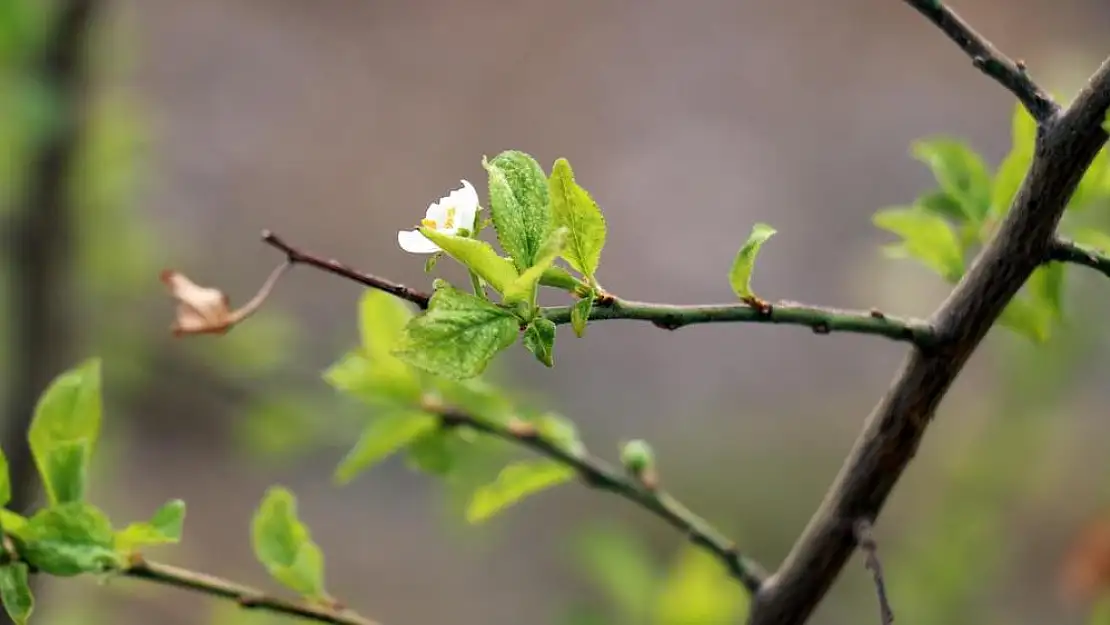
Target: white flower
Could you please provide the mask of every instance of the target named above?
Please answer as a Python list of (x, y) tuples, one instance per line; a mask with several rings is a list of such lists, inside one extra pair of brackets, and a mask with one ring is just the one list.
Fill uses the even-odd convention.
[[(449, 235), (456, 235), (460, 229), (473, 229), (476, 214), (480, 207), (477, 193), (472, 185), (466, 180), (461, 180), (462, 186), (428, 207), (425, 218), (421, 222), (421, 226)], [(398, 243), (404, 251), (417, 254), (428, 254), (438, 252), (441, 248), (431, 241), (417, 230), (398, 232)]]

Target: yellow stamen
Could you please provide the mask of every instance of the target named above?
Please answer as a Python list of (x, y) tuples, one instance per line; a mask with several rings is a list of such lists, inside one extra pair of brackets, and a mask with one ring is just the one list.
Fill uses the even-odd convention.
[(454, 220), (455, 222), (456, 208), (451, 206), (447, 211), (446, 221), (444, 227), (446, 229), (453, 229), (455, 226)]
[(433, 229), (433, 230), (438, 229), (435, 220), (426, 218), (421, 220), (421, 225), (428, 228)]

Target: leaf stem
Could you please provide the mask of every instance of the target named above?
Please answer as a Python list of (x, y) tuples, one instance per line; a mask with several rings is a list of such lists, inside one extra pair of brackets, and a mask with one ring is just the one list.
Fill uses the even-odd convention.
[(474, 292), (475, 295), (483, 299), (488, 301), (488, 295), (483, 287), (480, 277), (473, 271), (469, 271), (469, 275)]
[(658, 487), (649, 487), (606, 463), (585, 453), (576, 453), (542, 437), (535, 428), (526, 422), (516, 421), (505, 424), (485, 420), (458, 409), (444, 406), (433, 400), (425, 401), (424, 410), (439, 416), (447, 427), (466, 427), (524, 447), (576, 470), (585, 484), (596, 489), (613, 493), (639, 506), (685, 534), (691, 542), (715, 555), (726, 567), (731, 575), (754, 595), (759, 590), (768, 575), (760, 565), (740, 553), (735, 543)]
[[(883, 336), (892, 340), (909, 342), (926, 348), (935, 342), (935, 336), (929, 323), (923, 320), (890, 316), (877, 310), (858, 311), (809, 306), (791, 302), (769, 303), (762, 307), (754, 307), (745, 303), (698, 305), (677, 305), (631, 301), (613, 297), (607, 305), (600, 302), (590, 312), (590, 321), (621, 319), (649, 321), (660, 328), (672, 330), (690, 325), (712, 323), (763, 323), (807, 326), (818, 334), (845, 332)], [(572, 306), (544, 308), (543, 315), (557, 324), (570, 323)]]
[(1086, 246), (1064, 239), (1057, 239), (1052, 242), (1049, 252), (1048, 262), (1057, 262), (1072, 263), (1088, 267), (1110, 277), (1110, 256), (1103, 252), (1092, 247)]

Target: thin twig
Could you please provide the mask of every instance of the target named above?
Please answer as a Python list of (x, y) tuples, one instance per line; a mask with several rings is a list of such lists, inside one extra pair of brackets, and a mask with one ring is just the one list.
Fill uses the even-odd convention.
[[(924, 320), (893, 317), (876, 310), (856, 311), (810, 306), (789, 302), (780, 302), (756, 307), (746, 303), (695, 305), (688, 306), (638, 302), (608, 296), (593, 307), (589, 317), (590, 321), (622, 319), (648, 321), (661, 328), (672, 330), (689, 325), (712, 323), (759, 323), (796, 325), (806, 327), (819, 334), (843, 332), (884, 336), (893, 340), (910, 342), (922, 347), (932, 345), (933, 335), (930, 325)], [(285, 253), (291, 264), (303, 263), (388, 293), (426, 308), (430, 298), (428, 294), (303, 250), (290, 244), (270, 231), (263, 231), (263, 241)], [(557, 324), (571, 323), (572, 306), (543, 308), (543, 316)]]
[(903, 0), (928, 19), (963, 50), (972, 60), (974, 66), (1012, 92), (1020, 101), (1038, 123), (1044, 125), (1057, 115), (1060, 109), (1058, 104), (1032, 80), (1023, 61), (1015, 61), (999, 51), (994, 46), (940, 0)]
[(541, 436), (537, 430), (525, 422), (502, 424), (479, 418), (456, 408), (444, 406), (435, 401), (425, 401), (423, 409), (439, 416), (447, 427), (466, 427), (524, 447), (576, 470), (585, 484), (593, 488), (613, 493), (639, 506), (685, 534), (691, 542), (715, 555), (726, 567), (730, 574), (753, 594), (759, 592), (767, 574), (760, 565), (740, 553), (734, 542), (729, 539), (656, 485), (648, 486), (586, 453), (575, 453)]
[[(882, 336), (898, 341), (910, 342), (923, 347), (929, 346), (933, 339), (932, 329), (926, 321), (889, 316), (878, 311), (856, 311), (810, 306), (789, 302), (770, 303), (760, 309), (744, 303), (699, 305), (676, 305), (639, 302), (613, 298), (610, 304), (594, 306), (588, 318), (592, 321), (616, 319), (649, 321), (659, 327), (671, 330), (690, 325), (712, 323), (759, 323), (796, 325), (810, 328), (816, 333), (846, 332)], [(571, 307), (553, 307), (544, 310), (544, 316), (557, 324), (569, 323), (571, 319)]]
[(865, 567), (872, 573), (879, 604), (881, 625), (891, 625), (894, 621), (894, 615), (887, 595), (881, 562), (878, 556), (877, 544), (873, 536), (871, 523), (865, 519), (859, 519), (854, 527), (857, 541), (865, 556)]
[(871, 413), (861, 433), (822, 502), (778, 571), (769, 579), (753, 604), (747, 625), (800, 625), (806, 621), (830, 588), (857, 546), (854, 532), (842, 520), (861, 518), (876, 519), (903, 472), (915, 455), (940, 402), (1004, 309), (1051, 250), (1059, 221), (1082, 176), (1108, 138), (1101, 127), (1110, 104), (1110, 60), (1106, 60), (1065, 112), (1058, 114), (1053, 123), (1044, 128), (1041, 144), (1008, 212), (997, 231), (947, 299), (931, 317), (937, 343), (934, 349), (911, 351), (889, 389)]
[(1100, 250), (1063, 239), (1056, 239), (1053, 243), (1048, 256), (1050, 261), (1072, 263), (1082, 265), (1100, 272), (1110, 278), (1110, 257)]
[(196, 572), (175, 566), (148, 561), (138, 556), (133, 556), (130, 563), (121, 573), (125, 577), (146, 580), (157, 584), (180, 588), (216, 597), (233, 600), (244, 609), (252, 609), (299, 617), (318, 622), (336, 625), (379, 625), (375, 622), (345, 609), (287, 600), (267, 595), (256, 589), (207, 574)]
[(430, 298), (429, 294), (380, 277), (353, 269), (348, 266), (333, 259), (327, 259), (291, 246), (271, 231), (265, 230), (262, 234), (262, 241), (285, 253), (291, 264), (305, 264), (385, 292), (415, 304), (421, 308), (426, 310)]

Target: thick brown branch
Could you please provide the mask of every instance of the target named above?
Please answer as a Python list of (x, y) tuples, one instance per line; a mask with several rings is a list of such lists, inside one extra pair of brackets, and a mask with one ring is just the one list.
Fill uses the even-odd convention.
[(291, 264), (305, 264), (385, 292), (415, 304), (421, 308), (426, 310), (430, 298), (429, 294), (383, 278), (356, 270), (333, 259), (327, 259), (291, 246), (275, 234), (267, 230), (262, 232), (262, 240), (269, 245), (285, 253)]
[(1087, 246), (1083, 246), (1073, 242), (1057, 238), (1053, 243), (1048, 258), (1051, 261), (1071, 263), (1082, 265), (1100, 272), (1110, 278), (1110, 257), (1104, 252)]
[(1023, 62), (1016, 62), (1000, 52), (987, 40), (950, 9), (940, 0), (904, 0), (933, 23), (971, 58), (974, 66), (1009, 90), (1019, 99), (1035, 120), (1042, 125), (1051, 120), (1059, 111), (1059, 107), (1050, 96), (1032, 80)]
[[(945, 302), (932, 318), (937, 344), (928, 350), (913, 348), (886, 395), (875, 408), (822, 503), (779, 570), (765, 583), (752, 608), (749, 625), (798, 625), (805, 622), (839, 574), (857, 544), (852, 523), (859, 518), (876, 519), (893, 488), (914, 455), (940, 401), (1001, 312), (1051, 250), (1058, 222), (1078, 183), (1108, 137), (1101, 127), (1110, 101), (1110, 60), (1106, 61), (1069, 108), (1044, 127), (1038, 142), (1032, 165), (998, 231)], [(914, 3), (934, 7), (935, 3)]]

